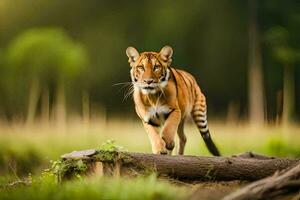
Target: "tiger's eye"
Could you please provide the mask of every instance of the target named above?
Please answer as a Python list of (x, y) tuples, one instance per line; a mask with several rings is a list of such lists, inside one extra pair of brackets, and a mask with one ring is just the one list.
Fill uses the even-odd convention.
[(156, 71), (160, 70), (160, 66), (159, 65), (155, 65), (153, 68), (154, 71)]
[(137, 66), (137, 69), (140, 71), (144, 71), (144, 70), (143, 66)]

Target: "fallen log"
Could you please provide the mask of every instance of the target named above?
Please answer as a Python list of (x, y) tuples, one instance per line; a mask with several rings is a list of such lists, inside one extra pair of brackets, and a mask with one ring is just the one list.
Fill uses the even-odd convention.
[(79, 173), (76, 166), (78, 163), (82, 166), (82, 161), (86, 166), (85, 174), (118, 176), (146, 174), (154, 172), (161, 176), (165, 176), (182, 180), (208, 180), (212, 181), (217, 180), (227, 181), (236, 180), (240, 180), (253, 181), (261, 179), (271, 175), (276, 171), (285, 169), (294, 166), (300, 159), (276, 158), (268, 157), (250, 153), (245, 153), (240, 155), (229, 157), (216, 157), (194, 156), (184, 156), (176, 155), (176, 156), (139, 153), (95, 150), (93, 148), (92, 150), (80, 151), (70, 153), (62, 156), (62, 160), (63, 166), (70, 166), (70, 169), (61, 169), (63, 173), (59, 173), (60, 179), (71, 178), (74, 172)]
[(296, 166), (291, 169), (275, 173), (274, 175), (252, 183), (237, 191), (232, 193), (227, 196), (222, 199), (224, 200), (245, 200), (250, 199), (254, 200), (265, 199), (281, 199), (285, 195), (296, 194), (295, 199), (300, 199), (300, 162)]

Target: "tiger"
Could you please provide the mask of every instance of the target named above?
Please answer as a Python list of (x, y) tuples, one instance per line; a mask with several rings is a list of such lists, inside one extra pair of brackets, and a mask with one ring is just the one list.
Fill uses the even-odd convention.
[(191, 74), (185, 71), (171, 67), (173, 51), (172, 47), (168, 46), (164, 46), (159, 52), (145, 52), (139, 53), (135, 48), (130, 46), (126, 49), (126, 53), (130, 67), (130, 75), (133, 88), (133, 97), (136, 113), (141, 120), (145, 129), (148, 134), (152, 149), (152, 153), (157, 154), (167, 154), (171, 155), (175, 145), (174, 140), (177, 132), (179, 140), (179, 145), (178, 154), (183, 155), (187, 139), (184, 130), (184, 124), (188, 116), (191, 116), (197, 127), (210, 153), (215, 156), (220, 156), (219, 150), (214, 143), (211, 137), (207, 121), (207, 112), (206, 97), (202, 92), (195, 79)]

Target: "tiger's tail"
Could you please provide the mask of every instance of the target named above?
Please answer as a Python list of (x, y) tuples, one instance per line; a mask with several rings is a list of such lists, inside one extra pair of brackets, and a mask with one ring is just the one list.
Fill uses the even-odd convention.
[(208, 148), (209, 152), (215, 156), (220, 156), (219, 150), (218, 149), (214, 143), (211, 137), (208, 126), (207, 119), (207, 109), (205, 96), (201, 93), (195, 102), (195, 103), (192, 110), (192, 117), (198, 128), (205, 143), (207, 148)]

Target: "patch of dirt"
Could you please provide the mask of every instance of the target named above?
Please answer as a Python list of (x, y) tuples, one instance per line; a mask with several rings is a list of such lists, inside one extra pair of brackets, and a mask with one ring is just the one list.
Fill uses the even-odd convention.
[(222, 198), (228, 194), (235, 191), (240, 188), (246, 185), (249, 182), (234, 181), (231, 181), (227, 182), (204, 182), (196, 183), (193, 187), (193, 191), (190, 199), (193, 200), (199, 200), (197, 199), (206, 200), (218, 200)]
[(190, 193), (191, 195), (189, 199), (194, 200), (219, 200), (229, 194), (250, 183), (246, 181), (220, 181), (216, 182), (210, 181), (212, 182), (194, 181), (181, 181), (176, 179), (172, 179), (167, 177), (161, 177), (160, 175), (160, 179), (163, 180), (167, 181), (174, 185), (187, 188), (191, 191)]
[[(250, 183), (251, 182), (243, 181), (230, 181), (208, 182), (188, 182), (190, 183), (179, 181), (179, 180), (163, 178), (173, 184), (178, 186), (185, 187), (191, 190), (191, 194), (189, 198), (187, 199), (194, 200), (219, 200), (226, 196), (227, 195), (243, 187)], [(297, 193), (295, 193), (274, 198), (274, 200), (300, 200), (300, 191)]]

